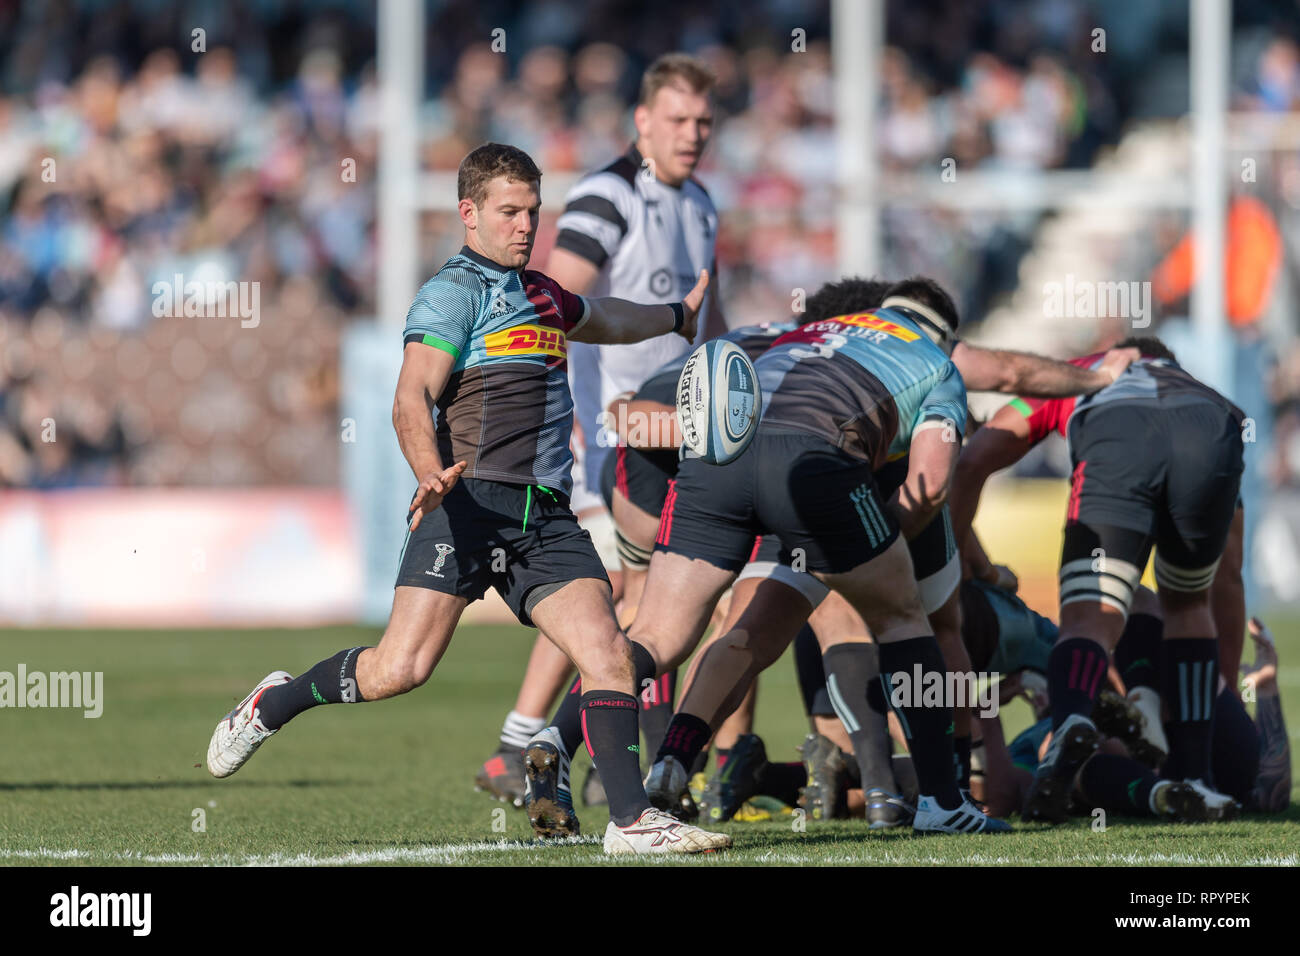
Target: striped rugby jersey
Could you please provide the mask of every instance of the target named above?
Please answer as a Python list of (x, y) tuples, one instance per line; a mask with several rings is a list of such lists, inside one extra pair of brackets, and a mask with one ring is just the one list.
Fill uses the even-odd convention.
[(464, 459), (468, 464), (463, 476), (512, 483), (541, 485), (570, 494), (572, 459), (570, 444), (573, 406), (566, 371), (567, 335), (581, 327), (589, 316), (587, 301), (569, 292), (539, 271), (507, 269), (465, 247), (420, 288), (408, 313), (403, 339), (443, 350), (456, 358), (448, 384), (438, 398), (437, 445), (444, 467)]
[[(702, 268), (710, 268), (711, 280), (716, 282), (715, 244), (719, 216), (706, 190), (693, 177), (676, 188), (657, 180), (634, 145), (612, 164), (582, 177), (568, 192), (564, 213), (558, 218), (556, 245), (588, 261), (599, 270), (589, 296), (614, 296), (653, 305), (680, 301), (692, 289)], [(598, 488), (601, 469), (609, 447), (616, 443), (613, 434), (600, 435), (596, 423), (614, 397), (640, 388), (650, 373), (677, 357), (683, 357), (702, 341), (710, 305), (707, 296), (698, 318), (698, 334), (694, 345), (672, 332), (635, 343), (612, 345), (575, 343), (571, 385), (585, 444), (584, 475), (588, 488)]]
[(869, 461), (875, 471), (907, 455), (913, 435), (926, 428), (951, 426), (959, 437), (964, 431), (967, 411), (964, 382), (947, 354), (926, 335), (905, 309), (893, 307), (808, 323), (783, 336), (755, 362), (763, 397), (761, 428), (806, 432), (818, 435), (850, 455)]

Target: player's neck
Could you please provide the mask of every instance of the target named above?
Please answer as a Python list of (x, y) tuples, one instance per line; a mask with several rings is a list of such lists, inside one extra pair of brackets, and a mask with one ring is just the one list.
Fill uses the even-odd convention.
[(638, 138), (629, 151), (629, 156), (643, 170), (648, 163), (656, 180), (660, 183), (671, 188), (680, 190), (688, 177), (678, 180), (667, 179), (661, 174), (660, 165), (653, 160), (645, 158), (647, 154), (643, 140)]
[(466, 231), (462, 248), (481, 260), (483, 265), (489, 265), (502, 272), (513, 270), (522, 274), (523, 269), (527, 266), (517, 268), (507, 264), (502, 264), (476, 243), (473, 233)]

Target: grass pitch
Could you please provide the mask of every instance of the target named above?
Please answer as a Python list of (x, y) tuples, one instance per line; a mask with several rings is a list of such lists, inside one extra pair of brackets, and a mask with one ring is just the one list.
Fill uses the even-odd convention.
[[(598, 843), (608, 818), (604, 808), (578, 809), (586, 837), (570, 845), (535, 845), (524, 813), (472, 790), (473, 773), (490, 752), (523, 672), (533, 633), (516, 626), (464, 626), (429, 683), (410, 695), (377, 705), (317, 707), (280, 731), (234, 778), (213, 780), (202, 765), (214, 723), (264, 674), (279, 667), (296, 673), (345, 647), (377, 642), (378, 631), (359, 628), (228, 632), (0, 631), (0, 671), (103, 671), (104, 714), (92, 720), (71, 709), (0, 709), (0, 865), (339, 865), (343, 864), (624, 865), (837, 864), (1296, 865), (1300, 858), (1300, 807), (1279, 816), (1257, 816), (1222, 825), (1173, 826), (1111, 816), (1103, 833), (1082, 818), (1056, 828), (1026, 824), (1003, 836), (946, 837), (867, 833), (860, 821), (805, 824), (786, 816), (762, 823), (724, 825), (737, 846), (727, 853), (681, 859), (606, 859)], [(773, 760), (793, 760), (806, 730), (789, 657), (761, 678), (757, 727)], [(1300, 621), (1273, 620), (1282, 663), (1280, 681), (1293, 750), (1300, 752)], [(1018, 702), (1003, 712), (1009, 738), (1029, 722), (1028, 708)], [(574, 761), (575, 788), (585, 776), (586, 754)]]

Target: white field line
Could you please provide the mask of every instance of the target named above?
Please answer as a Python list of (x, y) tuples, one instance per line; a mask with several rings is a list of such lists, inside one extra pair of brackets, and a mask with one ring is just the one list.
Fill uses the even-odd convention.
[[(415, 848), (397, 847), (324, 856), (307, 853), (287, 854), (259, 854), (107, 853), (74, 849), (0, 850), (0, 859), (97, 863), (104, 862), (232, 866), (339, 866), (373, 864), (462, 864), (477, 856), (545, 851), (550, 846), (516, 841), (484, 842)], [(938, 856), (918, 856), (879, 850), (869, 853), (799, 853), (773, 850), (742, 862), (783, 865), (860, 865), (865, 864), (993, 866), (1000, 865), (1127, 865), (1300, 866), (1300, 858), (1296, 854), (1242, 859), (1225, 854), (1111, 853), (1077, 854), (1040, 860), (975, 852), (959, 860)], [(661, 856), (636, 859), (637, 864), (661, 864), (683, 862), (681, 857)], [(591, 835), (564, 842), (570, 845), (594, 845), (601, 840)], [(597, 858), (587, 864), (628, 863), (633, 860)], [(729, 857), (723, 854), (698, 859), (724, 865)]]
[[(308, 853), (286, 854), (202, 854), (123, 852), (106, 853), (76, 849), (53, 849), (42, 847), (35, 850), (13, 850), (0, 848), (0, 859), (101, 862), (106, 860), (127, 863), (187, 864), (237, 866), (338, 866), (371, 864), (424, 863), (431, 864), (464, 862), (475, 856), (502, 853), (526, 853), (549, 849), (553, 844), (542, 845), (514, 841), (484, 842), (422, 847), (397, 847), (323, 856)], [(584, 845), (601, 843), (601, 837), (589, 836), (556, 842), (562, 845)]]

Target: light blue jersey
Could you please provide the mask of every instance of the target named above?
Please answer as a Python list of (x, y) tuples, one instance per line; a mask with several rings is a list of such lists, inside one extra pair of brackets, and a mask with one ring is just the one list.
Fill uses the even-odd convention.
[(930, 340), (904, 308), (890, 308), (811, 322), (782, 337), (755, 362), (763, 395), (762, 428), (801, 431), (817, 434), (848, 453), (870, 461), (876, 469), (907, 455), (914, 434), (931, 427), (950, 427), (957, 437), (964, 432), (967, 410), (964, 383), (947, 354)]

